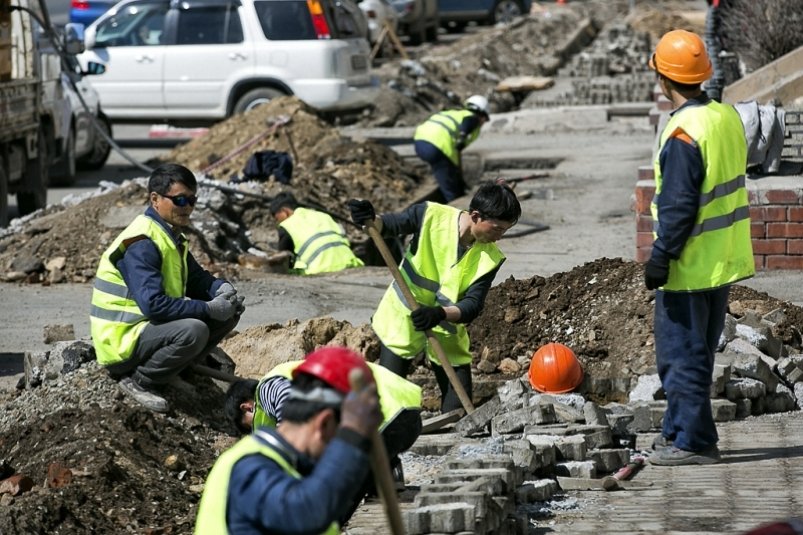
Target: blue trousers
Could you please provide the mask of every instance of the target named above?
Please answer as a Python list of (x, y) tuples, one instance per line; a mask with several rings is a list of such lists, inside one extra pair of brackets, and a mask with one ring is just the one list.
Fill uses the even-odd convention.
[(717, 443), (718, 436), (711, 409), (710, 396), (715, 351), (724, 326), (729, 290), (728, 286), (719, 289), (697, 292), (656, 292), (654, 324), (655, 334), (656, 360), (659, 376), (666, 394), (668, 403), (663, 422), (663, 436), (674, 441), (674, 447), (689, 451), (702, 451)]
[(462, 170), (451, 161), (447, 156), (431, 143), (420, 140), (416, 140), (414, 145), (416, 154), (419, 158), (428, 163), (437, 182), (442, 195), (447, 203), (466, 193), (466, 186), (462, 174)]

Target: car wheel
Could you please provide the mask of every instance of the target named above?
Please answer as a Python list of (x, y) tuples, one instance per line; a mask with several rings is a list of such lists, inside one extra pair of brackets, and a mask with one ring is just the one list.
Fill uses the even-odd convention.
[(48, 165), (48, 158), (45, 132), (40, 130), (38, 136), (38, 154), (36, 158), (28, 161), (26, 168), (25, 182), (23, 186), (24, 190), (17, 192), (17, 202), (20, 216), (23, 216), (42, 208), (46, 207), (47, 195), (47, 187), (49, 182)]
[(75, 179), (76, 171), (75, 136), (71, 128), (66, 144), (65, 153), (56, 165), (53, 166), (50, 171), (51, 185), (68, 186), (74, 183)]
[(502, 23), (507, 24), (513, 21), (514, 18), (522, 16), (523, 12), (523, 7), (517, 0), (497, 0), (493, 10), (491, 23)]
[(262, 104), (268, 103), (268, 102), (277, 97), (286, 96), (285, 93), (273, 88), (265, 87), (263, 88), (254, 89), (244, 94), (236, 103), (233, 110), (233, 114), (238, 114), (246, 112)]
[[(96, 131), (94, 133), (93, 144), (91, 152), (78, 160), (78, 167), (83, 170), (97, 170), (102, 168), (105, 164), (111, 151), (111, 146), (104, 136)], [(112, 139), (112, 128), (110, 120), (104, 114), (100, 114), (96, 119), (97, 125), (106, 136)]]

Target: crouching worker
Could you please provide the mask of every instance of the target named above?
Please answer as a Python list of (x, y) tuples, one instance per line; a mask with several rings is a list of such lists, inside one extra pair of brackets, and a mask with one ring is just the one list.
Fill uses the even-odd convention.
[(278, 249), (291, 259), (289, 264), (292, 272), (305, 275), (334, 272), (354, 267), (362, 267), (364, 264), (353, 252), (344, 230), (332, 217), (325, 213), (300, 206), (294, 195), (288, 192), (281, 192), (275, 196), (270, 205), (270, 210), (279, 227)]
[[(404, 482), (402, 465), (398, 455), (407, 450), (415, 443), (422, 430), (421, 414), (421, 388), (378, 364), (367, 363), (373, 374), (379, 397), (383, 420), (380, 430), (397, 485)], [(242, 380), (232, 384), (227, 393), (225, 409), (226, 415), (240, 432), (244, 434), (263, 427), (273, 428), (283, 421), (283, 410), (290, 392), (290, 381), (293, 371), (304, 365), (306, 361), (292, 361), (276, 366), (260, 380)], [(363, 497), (376, 492), (372, 475), (368, 474), (351, 508), (341, 520), (341, 524), (345, 523), (355, 511)], [(324, 348), (318, 351), (345, 351), (339, 348)]]
[[(305, 362), (293, 371), (291, 386), (282, 410), (282, 423), (278, 428), (260, 427), (222, 454), (208, 476), (199, 506), (195, 529), (196, 534), (218, 534), (268, 533), (275, 534), (322, 533), (335, 535), (341, 532), (337, 520), (345, 515), (369, 470), (370, 437), (377, 430), (382, 418), (373, 377), (362, 356), (343, 348), (324, 348), (309, 355)], [(355, 369), (361, 370), (368, 385), (359, 392), (351, 392), (348, 375)]]

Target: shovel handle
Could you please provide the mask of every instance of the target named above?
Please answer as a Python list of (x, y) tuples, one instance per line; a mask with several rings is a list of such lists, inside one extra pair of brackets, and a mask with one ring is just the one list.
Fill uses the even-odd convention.
[[(413, 311), (419, 308), (419, 305), (406, 283), (384, 240), (373, 222), (369, 222), (365, 228), (380, 253), (402, 293), (409, 307)], [(431, 330), (426, 330), (426, 336), (467, 414), (471, 414), (475, 409), (471, 400), (459, 380), (442, 346)]]

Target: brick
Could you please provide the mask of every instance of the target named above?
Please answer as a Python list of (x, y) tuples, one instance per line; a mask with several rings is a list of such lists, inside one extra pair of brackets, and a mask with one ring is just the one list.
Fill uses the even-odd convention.
[(766, 256), (764, 269), (770, 270), (777, 269), (803, 270), (803, 256), (776, 256)]
[(767, 206), (765, 207), (749, 207), (750, 218), (752, 221), (775, 222), (784, 222), (788, 220), (788, 211), (786, 206)]
[(652, 165), (647, 166), (639, 166), (637, 176), (639, 181), (644, 180), (654, 180), (654, 169)]
[(754, 261), (756, 270), (762, 270), (762, 271), (766, 269), (765, 262), (765, 257), (761, 255), (754, 255)]
[(643, 214), (638, 214), (636, 218), (636, 228), (637, 232), (645, 232), (652, 233), (653, 227), (653, 220), (651, 216)]
[(787, 246), (786, 253), (789, 255), (803, 255), (803, 239), (790, 239), (786, 241)]
[(766, 235), (766, 226), (763, 222), (759, 223), (755, 222), (751, 222), (751, 238), (764, 238)]
[(799, 238), (803, 237), (803, 223), (768, 223), (766, 228), (767, 238)]
[(646, 262), (650, 259), (651, 255), (652, 247), (641, 247), (637, 248), (636, 252), (635, 261), (642, 263)]
[(653, 182), (649, 181), (639, 181), (636, 186), (635, 193), (635, 202), (634, 209), (637, 214), (650, 214), (650, 205), (655, 193), (655, 187)]
[(31, 478), (22, 474), (15, 474), (10, 477), (0, 481), (0, 494), (9, 494), (13, 496), (17, 496), (31, 490), (34, 485)]
[(636, 243), (637, 247), (641, 247), (652, 246), (654, 239), (652, 232), (636, 232)]
[(767, 255), (771, 254), (782, 255), (786, 253), (786, 248), (787, 240), (783, 239), (766, 239), (758, 240), (754, 239), (752, 242), (753, 253), (756, 254)]
[(765, 191), (765, 198), (768, 204), (800, 204), (800, 192), (797, 190), (785, 190), (779, 189), (777, 190), (769, 190)]
[(791, 222), (803, 222), (803, 207), (790, 207), (786, 210), (788, 211), (787, 220)]

